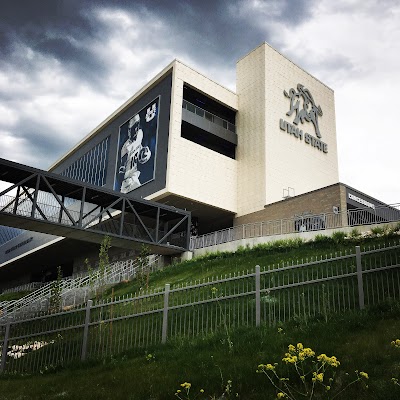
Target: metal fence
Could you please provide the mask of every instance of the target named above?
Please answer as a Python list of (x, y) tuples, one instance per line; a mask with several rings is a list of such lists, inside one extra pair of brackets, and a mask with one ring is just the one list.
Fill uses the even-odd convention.
[(363, 208), (333, 213), (312, 214), (299, 217), (259, 222), (240, 225), (206, 234), (198, 236), (191, 237), (190, 242), (190, 250), (193, 250), (249, 238), (262, 237), (311, 231), (316, 231), (330, 229), (338, 229), (352, 226), (369, 225), (400, 221), (400, 204), (394, 204), (392, 205), (377, 207), (374, 210)]
[(55, 285), (59, 284), (60, 298), (60, 303), (57, 308), (62, 309), (74, 307), (85, 302), (93, 296), (100, 287), (114, 285), (125, 280), (130, 280), (135, 278), (140, 269), (144, 269), (149, 273), (154, 272), (163, 267), (161, 256), (157, 255), (152, 255), (147, 257), (146, 266), (144, 266), (137, 260), (128, 260), (112, 263), (103, 270), (95, 269), (91, 273), (87, 272), (64, 278), (58, 283), (55, 281), (49, 282), (40, 288), (18, 300), (8, 302), (0, 303), (0, 324), (9, 319), (24, 319), (28, 316), (32, 318), (36, 314), (44, 315), (51, 311), (51, 299)]
[(178, 338), (191, 338), (241, 326), (273, 325), (295, 318), (309, 319), (314, 317), (325, 319), (332, 313), (358, 309), (376, 304), (386, 299), (400, 300), (400, 244), (379, 248), (361, 250), (358, 246), (353, 251), (300, 262), (260, 267), (256, 265), (255, 270), (183, 285), (167, 285), (154, 291), (142, 292), (138, 295), (95, 302), (89, 300), (86, 305), (76, 309), (43, 317), (14, 321), (0, 326), (0, 343), (2, 343), (0, 371), (13, 372), (35, 372), (81, 360), (104, 358), (134, 348), (150, 348), (154, 345)]
[(45, 285), (45, 283), (43, 282), (32, 282), (25, 284), (11, 288), (4, 289), (3, 291), (0, 291), (1, 294), (14, 293), (26, 291), (30, 291), (35, 290)]

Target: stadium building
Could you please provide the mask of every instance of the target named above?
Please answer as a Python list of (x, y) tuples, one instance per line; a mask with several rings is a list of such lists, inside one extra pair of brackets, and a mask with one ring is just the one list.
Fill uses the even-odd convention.
[[(335, 118), (334, 91), (267, 44), (264, 43), (237, 61), (236, 92), (231, 91), (178, 60), (172, 62), (54, 164), (48, 170), (57, 174), (125, 194), (137, 199), (145, 199), (190, 211), (192, 216), (191, 234), (197, 236), (238, 225), (287, 218), (297, 218), (296, 230), (324, 229), (324, 220), (319, 216), (325, 213), (337, 213), (339, 220), (344, 214), (339, 211), (361, 208), (367, 210), (372, 223), (377, 217), (377, 208), (383, 203), (339, 182)], [(41, 233), (21, 230), (4, 226), (0, 231), (0, 287), (15, 286), (28, 282), (49, 280), (55, 277), (57, 265), (61, 265), (66, 276), (82, 270), (84, 258), (95, 260), (99, 245)], [(112, 260), (120, 260), (134, 256), (134, 250), (112, 248), (110, 254)]]

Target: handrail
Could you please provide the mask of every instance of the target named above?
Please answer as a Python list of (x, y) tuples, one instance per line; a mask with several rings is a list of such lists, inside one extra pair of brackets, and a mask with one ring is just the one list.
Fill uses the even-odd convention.
[[(75, 306), (79, 304), (83, 304), (93, 293), (99, 286), (118, 283), (125, 279), (131, 279), (136, 276), (137, 271), (140, 266), (138, 260), (125, 260), (127, 261), (113, 263), (109, 265), (103, 273), (98, 269), (94, 270), (91, 274), (87, 273), (81, 274), (72, 278), (68, 277), (61, 279), (61, 307)], [(48, 311), (49, 301), (54, 285), (54, 281), (52, 281), (24, 297), (9, 304), (6, 304), (2, 307), (0, 315), (0, 321), (6, 319), (15, 318), (18, 312), (23, 312), (30, 307), (41, 309), (36, 311)], [(148, 268), (154, 270), (156, 264), (160, 261), (160, 256), (156, 255), (151, 261), (148, 257)], [(78, 289), (84, 292), (80, 302), (77, 296)], [(68, 298), (72, 299), (72, 304), (68, 304)]]
[(311, 231), (322, 231), (328, 229), (337, 229), (355, 226), (370, 225), (400, 221), (400, 203), (396, 203), (391, 205), (378, 206), (373, 210), (362, 208), (352, 210), (328, 213), (309, 214), (290, 218), (264, 221), (239, 225), (198, 236), (192, 236), (190, 240), (190, 251), (211, 246), (249, 238), (296, 233)]
[(182, 108), (187, 110), (193, 113), (226, 129), (234, 133), (236, 133), (236, 126), (228, 121), (220, 117), (215, 115), (204, 109), (186, 100), (183, 100), (182, 107)]

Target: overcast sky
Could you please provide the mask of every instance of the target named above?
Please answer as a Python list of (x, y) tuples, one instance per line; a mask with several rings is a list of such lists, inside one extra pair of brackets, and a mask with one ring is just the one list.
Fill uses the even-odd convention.
[(400, 0), (280, 0), (176, 1), (28, 0), (0, 0), (0, 157), (46, 169), (175, 58), (179, 59), (230, 89), (235, 90), (235, 67), (238, 59), (265, 41), (330, 87), (335, 91), (340, 181), (388, 203), (400, 203), (399, 164), (400, 132), (398, 119), (400, 103), (396, 93), (400, 93)]

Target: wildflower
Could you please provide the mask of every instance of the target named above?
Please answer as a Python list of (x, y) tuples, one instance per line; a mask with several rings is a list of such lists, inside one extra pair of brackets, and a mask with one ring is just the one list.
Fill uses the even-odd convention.
[(337, 367), (341, 364), (340, 363), (335, 356), (329, 357), (325, 354), (322, 354), (317, 357), (317, 360), (325, 364), (326, 363), (331, 366), (333, 367)]
[(307, 358), (313, 357), (315, 356), (315, 352), (310, 348), (305, 348), (300, 351), (299, 350), (298, 356), (300, 361), (304, 361)]
[(325, 388), (328, 392), (331, 388), (330, 386), (326, 386)]
[(282, 399), (286, 397), (285, 393), (281, 392), (280, 391), (277, 395), (278, 400), (279, 399)]
[(204, 389), (200, 389), (200, 393), (204, 393)]
[(145, 358), (146, 360), (150, 362), (150, 361), (155, 360), (155, 355), (150, 353), (146, 355)]
[(368, 373), (361, 371), (359, 374), (360, 376), (366, 379), (369, 379)]
[(283, 331), (283, 329), (279, 327), (278, 327), (277, 331), (279, 332), (277, 333), (282, 333)]
[(392, 347), (393, 346), (397, 348), (400, 348), (400, 339), (397, 339), (391, 342)]
[(312, 381), (314, 382), (318, 381), (319, 382), (323, 382), (324, 373), (319, 373), (313, 372), (313, 376)]
[(303, 350), (303, 344), (302, 343), (298, 343), (297, 345), (297, 349), (299, 350)]
[(294, 364), (298, 361), (298, 357), (295, 355), (291, 355), (290, 353), (286, 353), (284, 358), (281, 360), (287, 364)]
[(180, 385), (180, 386), (187, 390), (191, 388), (191, 383), (187, 382), (185, 382)]

